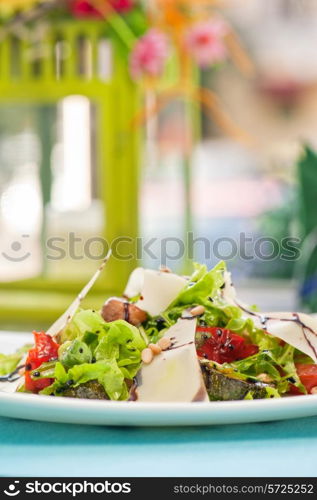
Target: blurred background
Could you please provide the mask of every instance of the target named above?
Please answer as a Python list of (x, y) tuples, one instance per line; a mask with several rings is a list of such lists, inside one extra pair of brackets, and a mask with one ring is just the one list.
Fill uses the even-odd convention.
[[(317, 158), (314, 152), (317, 148), (317, 3), (313, 0), (228, 0), (221, 2), (149, 1), (64, 1), (0, 0), (0, 328), (22, 329), (44, 327), (66, 307), (106, 254), (106, 245), (121, 237), (117, 250), (123, 259), (114, 258), (86, 303), (98, 308), (108, 294), (120, 292), (131, 269), (137, 264), (155, 268), (164, 263), (176, 271), (189, 273), (192, 258), (211, 266), (224, 257), (244, 300), (268, 310), (303, 309), (317, 312)], [(180, 255), (178, 239), (185, 242), (189, 232), (197, 242)], [(149, 252), (141, 249), (155, 237)], [(178, 40), (187, 29), (186, 43)], [(162, 239), (168, 250), (162, 255)], [(206, 252), (205, 240), (212, 252)], [(248, 241), (242, 248), (241, 238)]]

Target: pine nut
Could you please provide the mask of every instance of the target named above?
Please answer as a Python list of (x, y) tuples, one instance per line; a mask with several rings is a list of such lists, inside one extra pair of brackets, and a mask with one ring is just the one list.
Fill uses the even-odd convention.
[(172, 272), (171, 269), (166, 266), (161, 265), (159, 269), (161, 273), (162, 272), (166, 273), (170, 273)]
[(259, 373), (261, 374), (257, 375), (257, 378), (264, 383), (269, 383), (273, 381), (273, 379), (266, 373)]
[(157, 344), (150, 343), (148, 347), (149, 347), (154, 355), (156, 355), (160, 354), (162, 350), (160, 346)]
[(317, 395), (317, 386), (315, 386), (311, 389), (310, 393), (311, 391), (311, 394)]
[(204, 314), (205, 311), (205, 307), (201, 305), (197, 305), (199, 306), (194, 307), (190, 312), (192, 316), (199, 316), (203, 314)]
[(171, 340), (165, 337), (162, 337), (158, 342), (159, 347), (163, 350), (163, 351), (168, 349), (171, 345)]
[(141, 356), (142, 360), (145, 364), (150, 364), (153, 359), (153, 353), (151, 349), (149, 348), (145, 348), (142, 352)]

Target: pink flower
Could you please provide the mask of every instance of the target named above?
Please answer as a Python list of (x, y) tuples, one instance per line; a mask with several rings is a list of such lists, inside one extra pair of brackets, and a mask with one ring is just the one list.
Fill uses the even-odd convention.
[(226, 24), (220, 20), (208, 20), (210, 21), (199, 22), (192, 27), (187, 34), (186, 39), (186, 46), (199, 66), (205, 67), (224, 60), (227, 54), (227, 50), (225, 45), (224, 38), (228, 31)]
[(130, 71), (133, 78), (137, 79), (145, 75), (157, 77), (163, 72), (165, 62), (168, 55), (168, 44), (166, 36), (162, 33), (154, 29), (151, 29), (137, 41), (130, 55)]
[(92, 5), (89, 1), (83, 0), (74, 0), (71, 4), (71, 10), (72, 14), (76, 17), (83, 18), (101, 18), (102, 16), (100, 12), (96, 9)]
[[(76, 17), (89, 18), (100, 18), (104, 17), (100, 11), (94, 5), (90, 0), (72, 0), (71, 5), (71, 11)], [(119, 13), (123, 14), (130, 11), (134, 6), (134, 0), (110, 0), (110, 5)], [(105, 2), (105, 6), (108, 4)]]
[(121, 13), (125, 13), (131, 11), (134, 6), (134, 1), (132, 0), (112, 0), (111, 3), (113, 7), (117, 12)]

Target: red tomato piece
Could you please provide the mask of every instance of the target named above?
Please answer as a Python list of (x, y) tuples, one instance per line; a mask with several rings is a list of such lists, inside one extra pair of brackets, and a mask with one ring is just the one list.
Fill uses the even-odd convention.
[(317, 387), (317, 364), (296, 364), (296, 367), (298, 375), (302, 383), (305, 387), (308, 393), (311, 393), (311, 390), (315, 387)]
[(200, 347), (197, 348), (197, 352), (198, 356), (214, 361), (220, 364), (229, 363), (246, 358), (255, 354), (259, 351), (258, 346), (252, 344), (248, 344), (246, 340), (241, 336), (227, 329), (216, 327), (207, 327), (199, 326), (197, 328), (197, 332), (206, 333), (206, 338)]
[(303, 392), (297, 387), (293, 384), (290, 384), (289, 386), (288, 395), (297, 396), (302, 396), (303, 394)]
[(58, 352), (59, 344), (55, 343), (51, 336), (47, 335), (43, 332), (33, 332), (35, 341), (35, 347), (30, 350), (26, 361), (25, 376), (25, 386), (26, 390), (36, 393), (48, 386), (54, 381), (48, 378), (46, 379), (33, 380), (31, 377), (31, 372), (42, 365), (42, 364), (58, 357)]

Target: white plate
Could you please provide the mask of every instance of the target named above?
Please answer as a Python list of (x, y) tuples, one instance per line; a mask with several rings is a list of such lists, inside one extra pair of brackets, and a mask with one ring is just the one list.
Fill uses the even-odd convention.
[[(76, 424), (127, 426), (208, 425), (244, 423), (278, 420), (312, 416), (317, 416), (317, 396), (290, 397), (286, 398), (262, 400), (203, 403), (147, 403), (117, 402), (86, 400), (40, 396), (17, 393), (9, 394), (0, 391), (0, 416), (23, 419)], [(33, 339), (30, 335), (1, 332), (0, 337), (0, 352), (12, 352), (18, 347)]]

